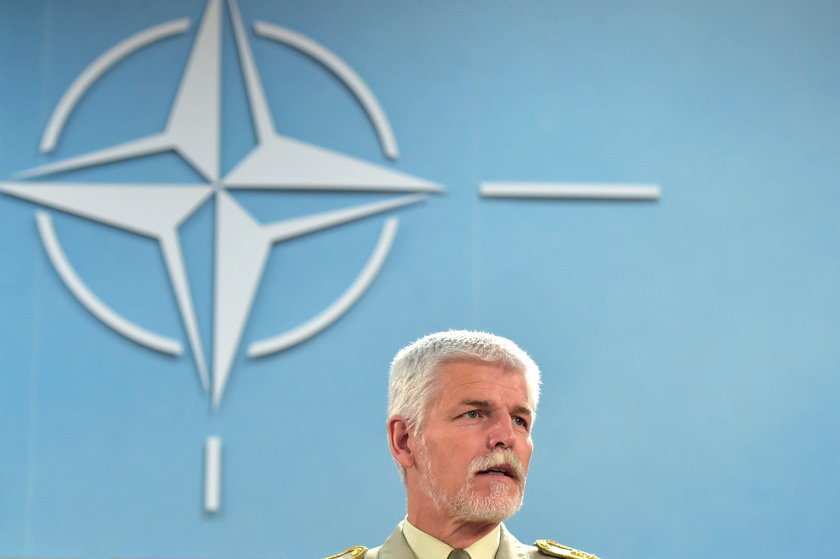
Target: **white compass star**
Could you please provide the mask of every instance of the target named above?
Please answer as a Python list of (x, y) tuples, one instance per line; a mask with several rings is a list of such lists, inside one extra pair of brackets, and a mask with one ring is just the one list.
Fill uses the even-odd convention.
[[(159, 242), (203, 387), (211, 392), (214, 407), (221, 400), (272, 244), (412, 204), (443, 188), (433, 183), (278, 134), (235, 0), (228, 2), (257, 141), (252, 151), (224, 177), (220, 176), (221, 23), (222, 7), (220, 0), (209, 0), (163, 132), (18, 173), (17, 178), (29, 179), (173, 150), (209, 182), (205, 184), (91, 184), (24, 181), (0, 183), (2, 192), (151, 238)], [(201, 341), (178, 232), (179, 227), (212, 195), (216, 195), (216, 241), (212, 380)], [(408, 193), (395, 198), (266, 224), (258, 223), (228, 192), (235, 189), (371, 191)], [(342, 60), (322, 46), (290, 30), (262, 22), (255, 23), (255, 34), (299, 49), (334, 73), (354, 94), (368, 113), (386, 156), (397, 158), (397, 144), (383, 111), (365, 84)], [(52, 151), (76, 102), (105, 71), (137, 49), (168, 36), (186, 31), (189, 21), (174, 20), (143, 31), (110, 49), (86, 69), (63, 95), (46, 128), (40, 149)], [(311, 320), (274, 338), (253, 343), (247, 353), (254, 357), (279, 351), (312, 336), (344, 313), (369, 286), (387, 255), (396, 229), (396, 217), (385, 221), (379, 241), (362, 273), (340, 298)], [(106, 306), (79, 280), (63, 253), (47, 213), (39, 212), (39, 229), (52, 262), (70, 289), (96, 316), (127, 337), (158, 350), (176, 354), (182, 351), (180, 344), (131, 324)]]

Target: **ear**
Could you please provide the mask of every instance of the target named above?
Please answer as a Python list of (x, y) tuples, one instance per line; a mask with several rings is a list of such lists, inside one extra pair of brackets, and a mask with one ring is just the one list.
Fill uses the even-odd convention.
[(415, 454), (413, 450), (413, 442), (414, 436), (404, 417), (396, 415), (390, 418), (387, 424), (389, 444), (392, 455), (396, 461), (406, 469), (412, 467), (415, 463)]

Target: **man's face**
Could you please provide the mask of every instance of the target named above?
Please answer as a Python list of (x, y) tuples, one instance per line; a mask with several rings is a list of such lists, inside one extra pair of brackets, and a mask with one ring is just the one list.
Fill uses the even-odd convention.
[(416, 472), (418, 486), (427, 500), (424, 504), (435, 509), (436, 514), (467, 521), (498, 522), (514, 514), (521, 505), (532, 447), (530, 432), (533, 412), (529, 404), (524, 376), (519, 372), (507, 370), (498, 366), (471, 362), (453, 362), (440, 368), (435, 394), (427, 411), (418, 440)]

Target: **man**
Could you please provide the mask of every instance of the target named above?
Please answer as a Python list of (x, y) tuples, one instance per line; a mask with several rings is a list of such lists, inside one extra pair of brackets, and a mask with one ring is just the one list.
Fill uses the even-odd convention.
[(511, 340), (482, 332), (450, 331), (427, 335), (399, 351), (392, 362), (389, 383), (388, 438), (391, 452), (406, 488), (408, 514), (382, 546), (369, 550), (359, 545), (329, 559), (522, 559), (549, 556), (579, 559), (598, 559), (593, 556), (543, 539), (536, 542), (536, 547), (523, 545), (501, 524), (521, 507), (532, 448), (531, 431), (539, 398), (540, 371), (532, 359)]

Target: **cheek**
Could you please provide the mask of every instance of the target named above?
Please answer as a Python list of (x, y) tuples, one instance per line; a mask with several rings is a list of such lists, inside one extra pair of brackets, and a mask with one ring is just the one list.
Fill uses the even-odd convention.
[(527, 470), (529, 465), (530, 459), (532, 455), (533, 449), (532, 445), (528, 444), (523, 450), (520, 455), (520, 459), (524, 468)]
[(443, 446), (435, 444), (428, 447), (427, 461), (432, 469), (434, 469), (445, 474), (453, 469), (457, 463), (458, 453), (454, 451), (452, 446)]

